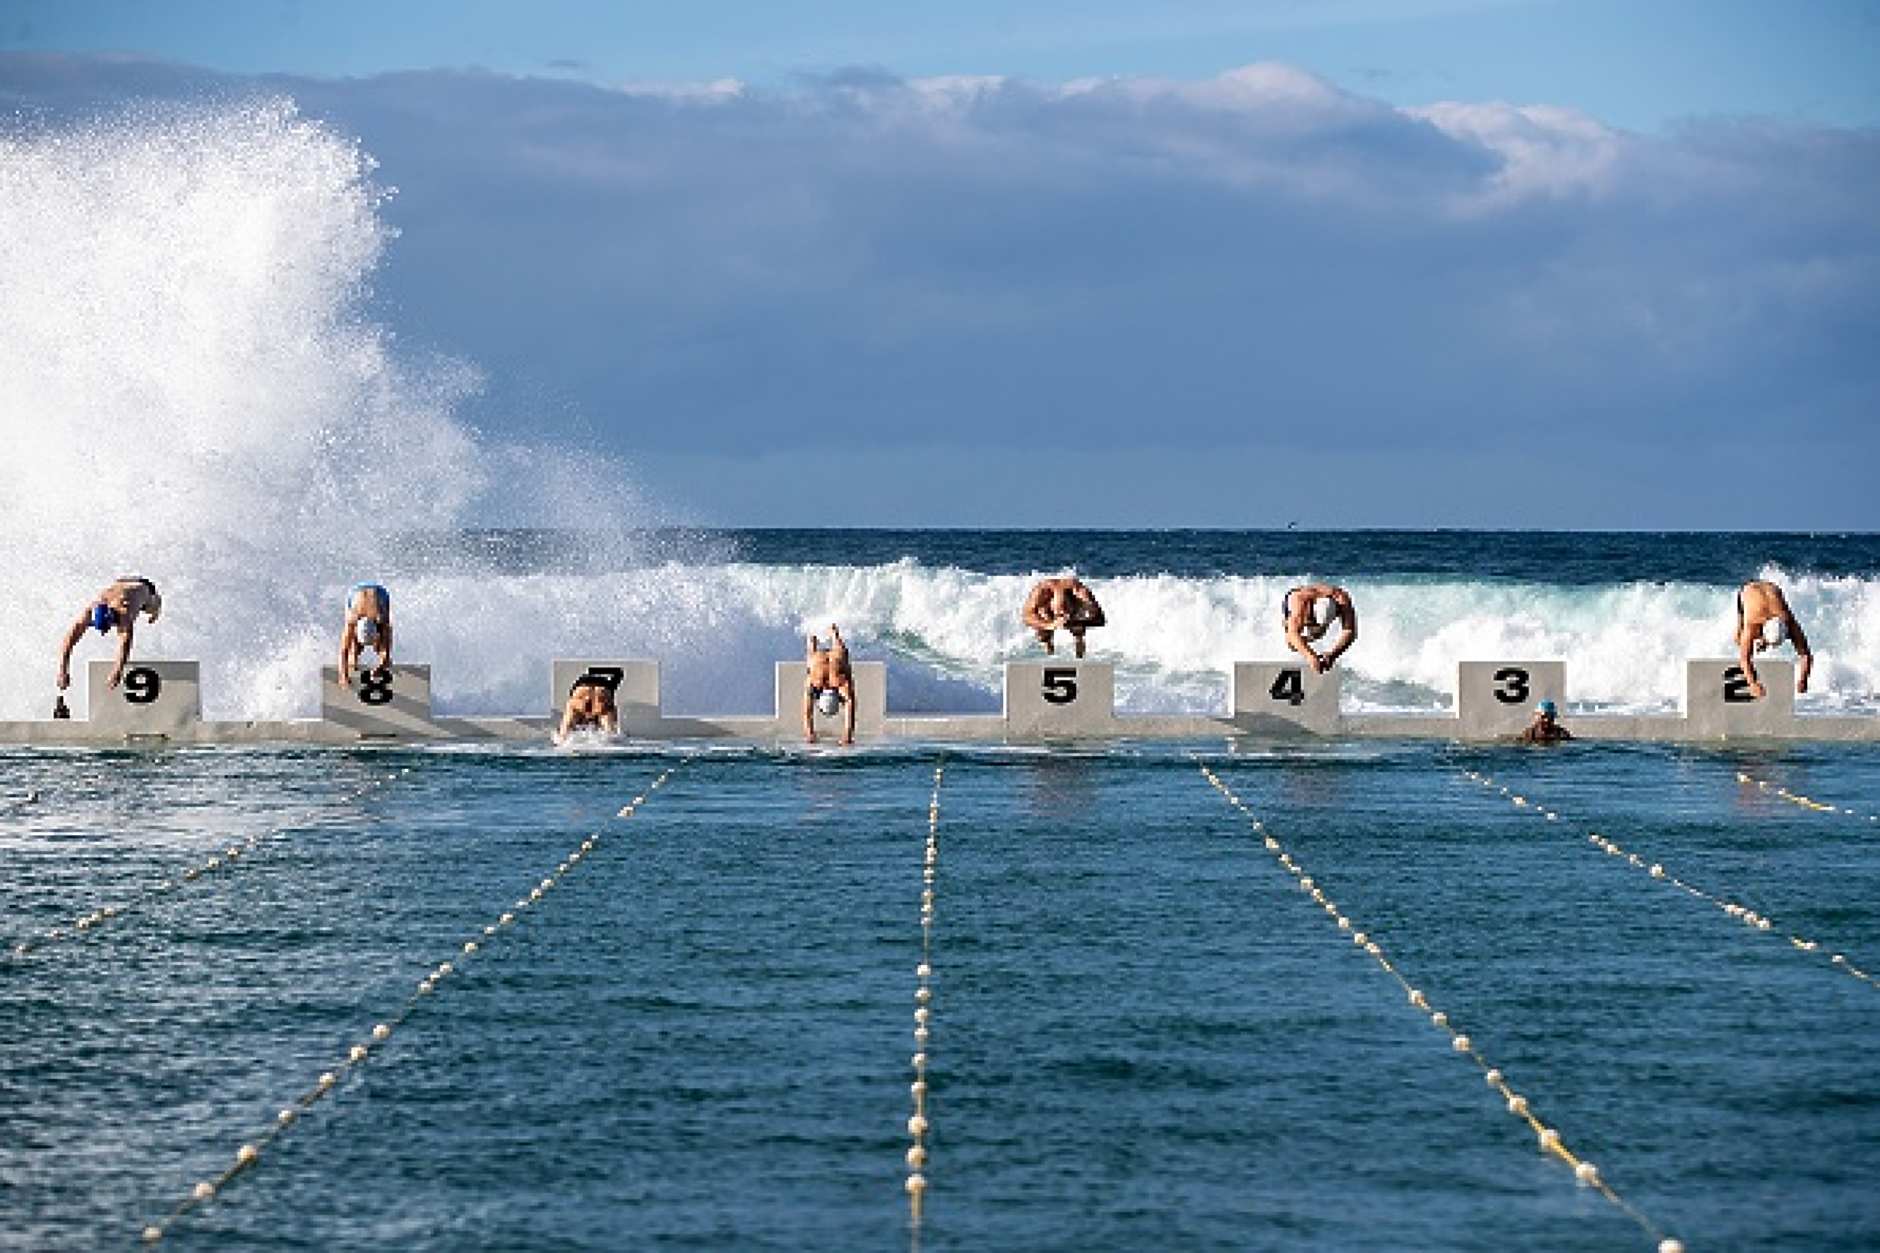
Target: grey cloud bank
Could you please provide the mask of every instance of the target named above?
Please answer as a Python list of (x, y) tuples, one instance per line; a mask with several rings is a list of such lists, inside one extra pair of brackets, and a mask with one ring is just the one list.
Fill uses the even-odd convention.
[(378, 274), (376, 308), (403, 340), (474, 361), (489, 382), (470, 419), (504, 435), (554, 439), (618, 454), (699, 521), (749, 525), (1504, 526), (1874, 529), (1880, 442), (1880, 133), (1719, 119), (1642, 137), (1565, 110), (1461, 102), (1403, 111), (1276, 63), (1200, 81), (1115, 80), (1055, 85), (972, 79), (909, 81), (860, 70), (761, 93), (726, 84), (640, 90), (452, 71), (347, 79), (217, 77), (182, 66), (126, 59), (0, 55), (0, 108), (45, 120), (131, 98), (274, 93), (362, 144), (396, 193), (383, 212), (400, 230)]

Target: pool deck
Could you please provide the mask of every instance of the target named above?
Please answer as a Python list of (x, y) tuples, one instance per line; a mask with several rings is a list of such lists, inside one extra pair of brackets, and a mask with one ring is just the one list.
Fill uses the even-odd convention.
[[(1880, 717), (1796, 714), (1792, 661), (1771, 658), (1759, 664), (1766, 696), (1753, 698), (1733, 658), (1688, 661), (1685, 699), (1680, 713), (1638, 715), (1574, 711), (1567, 695), (1565, 664), (1559, 661), (1460, 661), (1453, 709), (1429, 714), (1344, 712), (1338, 672), (1318, 675), (1288, 659), (1233, 664), (1228, 709), (1218, 714), (1115, 712), (1115, 663), (1049, 658), (1005, 664), (1003, 709), (997, 714), (888, 713), (886, 663), (863, 661), (854, 665), (857, 742), (970, 743), (1377, 739), (1505, 742), (1514, 739), (1543, 698), (1562, 705), (1561, 722), (1580, 740), (1597, 742), (1880, 741)], [(136, 662), (117, 690), (106, 686), (110, 662), (90, 662), (86, 706), (93, 716), (0, 722), (0, 744), (33, 746), (545, 742), (559, 721), (550, 711), (575, 677), (599, 674), (615, 689), (623, 739), (793, 744), (802, 740), (802, 663), (778, 662), (773, 712), (754, 715), (666, 715), (660, 705), (657, 661), (555, 660), (541, 713), (494, 716), (435, 715), (430, 708), (430, 667), (400, 665), (386, 678), (354, 688), (340, 685), (333, 667), (323, 669), (321, 716), (286, 720), (206, 720), (201, 717), (199, 666), (193, 661)], [(819, 738), (832, 742), (838, 734), (837, 718), (815, 715)]]

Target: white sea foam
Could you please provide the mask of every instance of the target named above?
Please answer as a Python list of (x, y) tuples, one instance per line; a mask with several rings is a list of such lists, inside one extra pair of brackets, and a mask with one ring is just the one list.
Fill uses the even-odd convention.
[[(391, 237), (369, 157), (278, 98), (155, 108), (53, 128), (18, 124), (0, 138), (0, 434), (0, 550), (10, 589), (0, 608), (0, 718), (43, 716), (51, 704), (56, 642), (90, 596), (119, 573), (147, 574), (166, 594), (163, 620), (139, 630), (139, 655), (200, 658), (211, 716), (266, 717), (308, 712), (317, 699), (317, 667), (337, 651), (338, 600), (351, 582), (379, 576), (384, 535), (483, 521), (561, 523), (575, 516), (618, 527), (632, 506), (631, 486), (615, 471), (603, 501), (566, 491), (577, 456), (490, 445), (452, 416), (479, 379), (467, 364), (404, 350), (370, 312), (370, 278)], [(74, 659), (76, 707), (83, 709), (82, 663), (111, 647), (93, 635)], [(408, 602), (420, 608), (445, 594), (412, 587)]]
[[(651, 518), (619, 466), (597, 473), (589, 453), (493, 446), (453, 415), (477, 380), (471, 367), (406, 351), (370, 312), (370, 277), (391, 238), (369, 158), (278, 99), (121, 115), (87, 125), (0, 136), (0, 524), (9, 593), (0, 603), (0, 718), (44, 717), (51, 703), (56, 641), (86, 599), (117, 573), (146, 573), (166, 592), (163, 620), (138, 632), (139, 655), (200, 659), (209, 717), (279, 718), (316, 713), (318, 667), (336, 654), (342, 592), (363, 578), (393, 583), (400, 660), (431, 663), (438, 708), (467, 714), (540, 711), (553, 657), (648, 657), (660, 660), (667, 709), (683, 714), (768, 711), (776, 661), (801, 657), (804, 634), (836, 620), (859, 657), (889, 660), (894, 710), (997, 710), (1003, 661), (1040, 655), (1016, 616), (1032, 574), (990, 574), (924, 564), (781, 566), (685, 557), (655, 562), (621, 539), (595, 573), (505, 573), (490, 567), (388, 576), (423, 566), (385, 537), (484, 525), (580, 525), (620, 534)], [(1730, 587), (1650, 583), (1565, 586), (1410, 577), (1349, 578), (1363, 634), (1343, 665), (1349, 709), (1439, 709), (1449, 700), (1458, 659), (1566, 660), (1572, 700), (1623, 711), (1676, 708), (1685, 657), (1728, 655), (1733, 634)], [(1137, 576), (1096, 581), (1112, 624), (1091, 635), (1094, 656), (1117, 663), (1119, 706), (1131, 710), (1222, 711), (1232, 661), (1282, 657), (1278, 601), (1304, 572), (1281, 570), (1259, 577)], [(1880, 598), (1873, 581), (1768, 572), (1786, 585), (1821, 659), (1804, 709), (1880, 711)], [(108, 649), (91, 635), (74, 667)]]

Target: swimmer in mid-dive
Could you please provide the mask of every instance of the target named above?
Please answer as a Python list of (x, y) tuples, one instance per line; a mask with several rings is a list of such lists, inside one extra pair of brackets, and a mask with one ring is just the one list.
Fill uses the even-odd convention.
[(1063, 629), (1073, 637), (1075, 657), (1085, 657), (1085, 631), (1106, 625), (1106, 616), (1096, 597), (1082, 581), (1073, 576), (1042, 579), (1031, 590), (1021, 610), (1021, 619), (1025, 626), (1033, 630), (1048, 654), (1055, 654), (1054, 635), (1056, 630)]
[(834, 623), (829, 627), (831, 640), (828, 650), (822, 649), (816, 636), (808, 636), (806, 648), (806, 684), (803, 708), (803, 726), (806, 743), (818, 742), (814, 722), (818, 710), (826, 716), (843, 715), (842, 745), (853, 744), (855, 709), (853, 678), (848, 649)]
[(1737, 638), (1740, 665), (1753, 696), (1760, 699), (1767, 694), (1753, 665), (1753, 654), (1786, 642), (1792, 642), (1798, 657), (1796, 692), (1805, 694), (1812, 667), (1812, 655), (1805, 633), (1789, 606), (1781, 589), (1771, 582), (1758, 580), (1744, 584), (1737, 594)]
[(115, 628), (119, 635), (116, 663), (108, 678), (108, 686), (115, 689), (121, 681), (132, 650), (136, 617), (142, 612), (153, 624), (161, 614), (162, 600), (154, 583), (140, 576), (127, 576), (118, 579), (102, 591), (81, 613), (64, 637), (55, 684), (62, 693), (70, 684), (69, 666), (72, 651), (88, 629), (104, 633)]
[[(1358, 628), (1354, 605), (1348, 592), (1331, 584), (1315, 583), (1291, 589), (1282, 600), (1282, 622), (1289, 648), (1308, 659), (1317, 673), (1325, 673), (1356, 639)], [(1340, 626), (1342, 635), (1334, 646), (1322, 653), (1312, 648), (1312, 643), (1320, 640), (1328, 633), (1334, 622)]]
[(377, 653), (378, 663), (374, 670), (382, 678), (389, 672), (392, 662), (392, 624), (389, 593), (383, 586), (375, 584), (359, 584), (348, 593), (339, 664), (340, 683), (344, 687), (352, 687), (354, 667), (360, 664), (361, 649), (372, 649)]
[(1557, 721), (1558, 709), (1553, 700), (1542, 700), (1536, 707), (1534, 719), (1519, 735), (1520, 741), (1528, 743), (1551, 743), (1571, 740), (1575, 737)]
[(577, 677), (571, 686), (560, 725), (553, 737), (555, 743), (560, 744), (566, 741), (573, 731), (592, 726), (609, 735), (618, 734), (619, 728), (616, 694), (617, 677), (589, 672)]

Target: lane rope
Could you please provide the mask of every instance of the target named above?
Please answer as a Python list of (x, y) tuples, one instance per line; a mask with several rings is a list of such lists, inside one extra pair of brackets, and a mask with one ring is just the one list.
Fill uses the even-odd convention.
[(910, 1236), (913, 1253), (919, 1252), (924, 1198), (928, 1184), (926, 1173), (929, 1157), (926, 1142), (930, 1127), (927, 1104), (930, 1030), (933, 991), (931, 965), (941, 789), (946, 765), (943, 755), (935, 769), (923, 863), (920, 919), (922, 932), (921, 959), (916, 969), (917, 980), (914, 1037), (916, 1048), (911, 1060), (914, 1077), (910, 1087), (913, 1109), (906, 1126), (912, 1142), (905, 1156), (909, 1171), (905, 1183), (910, 1205)]
[[(1779, 930), (1773, 920), (1755, 909), (1691, 883), (1670, 871), (1663, 863), (1627, 849), (1608, 837), (1589, 829), (1587, 838), (1591, 845), (1610, 856), (1622, 859), (1629, 866), (1645, 873), (1651, 879), (1681, 890), (1692, 897), (1710, 904), (1750, 929), (1762, 933), (1776, 934)], [(1792, 949), (1798, 952), (1826, 957), (1830, 966), (1872, 987), (1880, 990), (1880, 980), (1851, 961), (1843, 954), (1824, 947), (1820, 942), (1788, 932), (1786, 936)], [(1507, 797), (1516, 808), (1528, 809), (1550, 822), (1564, 821), (1563, 815), (1502, 785), (1483, 773), (1464, 769), (1463, 776)]]
[(181, 889), (220, 870), (230, 869), (265, 841), (305, 825), (328, 810), (352, 803), (411, 772), (407, 767), (361, 785), (329, 805), (310, 807), (295, 818), (251, 835), (200, 863), (140, 891), (122, 903), (104, 905), (64, 925), (46, 929), (19, 942), (9, 952), (14, 959), (22, 959), (51, 944), (81, 938), (115, 920), (135, 911), (161, 896)]
[(1409, 1005), (1428, 1016), (1430, 1022), (1450, 1035), (1452, 1050), (1471, 1058), (1484, 1073), (1485, 1082), (1502, 1097), (1509, 1112), (1528, 1124), (1543, 1152), (1557, 1157), (1570, 1167), (1579, 1184), (1593, 1189), (1630, 1218), (1656, 1243), (1657, 1253), (1685, 1253), (1682, 1241), (1666, 1236), (1658, 1226), (1611, 1187), (1594, 1164), (1572, 1153), (1557, 1129), (1547, 1125), (1533, 1110), (1530, 1102), (1509, 1084), (1503, 1072), (1491, 1064), (1471, 1036), (1454, 1025), (1448, 1014), (1434, 1007), (1427, 993), (1408, 980), (1386, 954), (1373, 935), (1359, 928), (1245, 803), (1240, 797), (1203, 762), (1196, 762), (1202, 775), (1251, 825), (1282, 868), (1296, 880), (1298, 885), (1379, 967), (1402, 987)]
[(644, 791), (593, 832), (522, 898), (460, 947), (456, 956), (437, 965), (421, 978), (400, 1009), (376, 1025), (337, 1062), (321, 1073), (316, 1082), (280, 1110), (272, 1126), (238, 1148), (231, 1162), (213, 1177), (201, 1181), (161, 1220), (146, 1226), (141, 1234), (146, 1244), (160, 1243), (168, 1230), (193, 1210), (210, 1202), (242, 1175), (259, 1164), (262, 1153), (297, 1124), (353, 1070), (361, 1066), (387, 1045), (398, 1028), (430, 997), (507, 929), (512, 927), (600, 845), (604, 833), (613, 821), (628, 819), (691, 758), (687, 757), (665, 769)]
[(1868, 814), (1854, 809), (1823, 802), (1792, 792), (1777, 784), (1757, 779), (1739, 771), (1735, 776), (1742, 785), (1752, 786), (1812, 811), (1844, 815), (1874, 823), (1880, 823), (1880, 815)]

